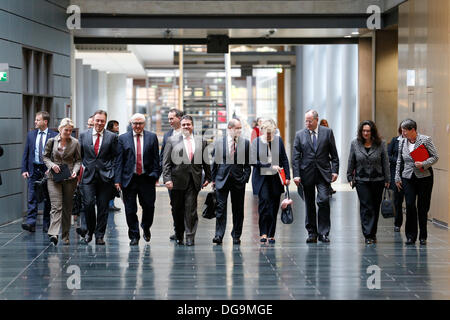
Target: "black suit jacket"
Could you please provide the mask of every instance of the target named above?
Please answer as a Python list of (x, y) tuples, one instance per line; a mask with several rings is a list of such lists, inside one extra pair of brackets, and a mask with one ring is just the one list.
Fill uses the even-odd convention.
[(169, 137), (165, 146), (163, 160), (163, 182), (173, 181), (173, 189), (178, 190), (183, 190), (187, 189), (190, 175), (192, 176), (195, 186), (198, 191), (201, 189), (202, 175), (202, 168), (205, 173), (205, 180), (211, 182), (211, 171), (209, 162), (205, 161), (204, 156), (207, 145), (206, 141), (202, 141), (202, 138), (195, 138), (195, 147), (194, 156), (190, 162), (189, 158), (185, 149), (182, 135)]
[(305, 129), (298, 131), (295, 136), (292, 166), (293, 168), (293, 177), (300, 177), (302, 185), (311, 185), (315, 184), (314, 175), (315, 169), (318, 169), (323, 178), (329, 183), (331, 183), (332, 173), (339, 174), (339, 159), (334, 138), (333, 131), (327, 127), (319, 126), (317, 145), (317, 150), (314, 151), (309, 130)]
[(174, 130), (172, 129), (169, 130), (169, 131), (164, 134), (163, 139), (162, 146), (160, 152), (160, 163), (161, 169), (163, 166), (163, 158), (165, 146), (167, 142), (167, 141), (172, 135)]
[[(118, 141), (118, 150), (115, 165), (115, 183), (120, 183), (125, 189), (129, 184), (135, 171), (136, 163), (136, 153), (134, 141), (133, 132), (127, 132), (127, 133), (120, 135)], [(159, 154), (159, 146), (156, 134), (145, 130), (143, 132), (143, 149), (143, 174), (157, 180), (161, 173)]]
[(116, 134), (105, 129), (101, 146), (98, 155), (95, 155), (93, 139), (93, 129), (90, 129), (80, 134), (79, 142), (81, 147), (81, 153), (83, 162), (84, 170), (82, 179), (82, 183), (87, 184), (91, 183), (94, 179), (96, 171), (102, 180), (107, 183), (114, 183), (114, 164), (117, 153), (118, 137)]
[(217, 190), (222, 189), (225, 185), (230, 174), (232, 175), (237, 182), (244, 185), (248, 182), (251, 173), (250, 158), (250, 145), (247, 139), (241, 137), (237, 140), (235, 157), (230, 158), (228, 139), (226, 135), (226, 137), (216, 140), (213, 153), (212, 180), (215, 184)]

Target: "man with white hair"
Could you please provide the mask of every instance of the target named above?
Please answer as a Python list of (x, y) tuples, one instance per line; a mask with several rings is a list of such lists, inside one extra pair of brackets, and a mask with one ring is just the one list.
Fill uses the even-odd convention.
[(154, 216), (156, 193), (155, 184), (161, 173), (158, 139), (155, 133), (145, 130), (146, 119), (143, 114), (135, 113), (131, 119), (132, 131), (119, 136), (118, 145), (118, 153), (115, 164), (115, 185), (118, 190), (122, 190), (125, 207), (126, 218), (129, 230), (130, 246), (138, 245), (140, 237), (139, 224), (137, 214), (137, 196), (142, 207), (142, 217), (141, 226), (143, 230), (144, 241), (149, 242), (151, 237), (150, 229), (152, 225)]
[[(339, 169), (339, 159), (336, 147), (334, 135), (332, 130), (326, 127), (318, 125), (319, 117), (317, 111), (313, 110), (308, 110), (305, 115), (305, 124), (306, 128), (297, 132), (295, 137), (293, 159), (292, 164), (294, 176), (294, 181), (297, 186), (303, 185), (306, 208), (306, 215), (305, 224), (309, 235), (306, 242), (309, 243), (316, 243), (318, 238), (321, 242), (326, 243), (330, 242), (328, 237), (330, 230), (330, 209), (329, 198), (331, 187), (331, 183), (337, 180)], [(317, 197), (318, 211), (316, 216), (316, 197), (315, 190), (317, 187)]]

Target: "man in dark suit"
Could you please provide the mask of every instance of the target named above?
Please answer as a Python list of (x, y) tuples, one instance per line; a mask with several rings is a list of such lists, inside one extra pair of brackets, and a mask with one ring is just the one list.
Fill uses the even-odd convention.
[[(211, 180), (211, 172), (209, 163), (209, 159), (204, 158), (204, 152), (207, 147), (206, 142), (200, 137), (193, 138), (193, 117), (186, 115), (181, 118), (182, 135), (173, 136), (169, 138), (164, 150), (163, 163), (163, 180), (166, 186), (171, 192), (171, 201), (174, 215), (177, 244), (183, 244), (183, 238), (186, 230), (186, 245), (190, 246), (194, 245), (194, 240), (198, 222), (197, 207), (197, 199), (200, 189), (207, 186)], [(202, 168), (205, 173), (205, 180), (202, 186)]]
[(130, 245), (137, 245), (140, 238), (139, 223), (137, 215), (137, 205), (136, 198), (139, 197), (139, 202), (142, 207), (142, 217), (141, 228), (142, 226), (145, 241), (149, 242), (151, 237), (150, 228), (153, 222), (156, 196), (155, 183), (159, 178), (161, 172), (159, 154), (159, 146), (156, 134), (149, 131), (144, 130), (146, 120), (144, 115), (138, 113), (132, 116), (131, 121), (133, 131), (125, 133), (119, 137), (118, 146), (118, 153), (115, 164), (115, 185), (118, 190), (122, 190), (125, 207), (126, 218), (129, 230)]
[[(306, 207), (306, 216), (305, 223), (309, 236), (306, 243), (313, 243), (317, 242), (317, 235), (319, 240), (325, 243), (330, 242), (328, 237), (330, 230), (330, 208), (329, 199), (331, 184), (338, 178), (339, 166), (339, 160), (334, 138), (333, 131), (326, 127), (318, 126), (318, 113), (314, 110), (309, 110), (305, 115), (305, 122), (306, 128), (297, 132), (295, 137), (293, 161), (294, 181), (298, 187), (302, 183), (304, 192)], [(316, 187), (318, 193), (317, 197), (318, 211), (317, 215), (318, 219), (318, 224), (316, 220), (315, 191)]]
[[(160, 153), (160, 165), (162, 169), (163, 163), (163, 156), (166, 143), (169, 138), (173, 136), (181, 134), (181, 119), (185, 112), (175, 108), (171, 108), (168, 113), (168, 120), (171, 127), (169, 131), (164, 134), (163, 141)], [(170, 236), (170, 240), (176, 240), (176, 236), (177, 235), (173, 234)], [(175, 221), (174, 213), (173, 211), (172, 202), (171, 204), (173, 221)], [(170, 200), (171, 198), (171, 190), (168, 190)], [(175, 228), (175, 222), (174, 224), (174, 230)]]
[[(31, 232), (35, 232), (36, 221), (39, 204), (36, 197), (35, 186), (35, 182), (43, 178), (47, 169), (43, 161), (43, 155), (48, 139), (55, 137), (58, 133), (49, 129), (48, 124), (50, 117), (49, 113), (45, 111), (41, 111), (36, 114), (35, 121), (35, 126), (36, 130), (31, 131), (28, 133), (22, 161), (22, 175), (24, 179), (28, 179), (28, 206), (26, 222), (21, 225), (23, 229)], [(47, 192), (44, 200), (43, 225), (43, 232), (47, 233), (50, 222), (50, 200)]]
[(250, 150), (250, 145), (247, 139), (240, 137), (242, 128), (242, 125), (239, 119), (232, 119), (228, 124), (227, 135), (221, 139), (216, 140), (214, 151), (214, 160), (212, 170), (212, 182), (216, 189), (217, 204), (216, 209), (216, 232), (212, 243), (221, 244), (225, 232), (227, 217), (227, 204), (228, 194), (231, 193), (231, 199), (233, 218), (233, 229), (231, 233), (233, 240), (233, 244), (240, 244), (240, 237), (242, 233), (244, 214), (245, 184), (248, 183), (251, 172), (251, 167), (249, 162)]
[[(79, 141), (81, 146), (81, 151), (84, 169), (81, 183), (81, 187), (83, 198), (83, 203), (85, 210), (87, 229), (85, 240), (87, 244), (91, 241), (94, 233), (96, 238), (96, 245), (104, 245), (104, 236), (107, 224), (109, 200), (110, 200), (114, 191), (114, 163), (117, 151), (117, 143), (118, 139), (117, 135), (105, 129), (107, 114), (104, 110), (99, 110), (94, 113), (94, 128), (81, 133)], [(97, 218), (95, 211), (95, 205), (97, 205)]]

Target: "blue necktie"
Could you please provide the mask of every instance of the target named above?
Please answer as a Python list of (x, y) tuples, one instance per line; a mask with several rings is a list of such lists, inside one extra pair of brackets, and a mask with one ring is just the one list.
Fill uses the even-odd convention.
[(40, 134), (38, 150), (39, 154), (39, 163), (43, 163), (43, 155), (42, 157), (43, 151), (43, 137), (44, 131), (43, 133), (42, 131), (38, 133)]
[(315, 131), (312, 131), (313, 139), (313, 146), (315, 152), (317, 149), (317, 140), (316, 136)]

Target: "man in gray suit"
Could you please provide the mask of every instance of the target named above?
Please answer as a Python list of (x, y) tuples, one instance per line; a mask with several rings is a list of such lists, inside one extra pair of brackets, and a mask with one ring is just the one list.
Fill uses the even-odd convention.
[[(305, 197), (306, 211), (305, 225), (309, 235), (306, 243), (317, 243), (317, 235), (320, 241), (327, 243), (330, 241), (328, 237), (330, 229), (330, 208), (329, 199), (331, 184), (338, 178), (339, 166), (339, 160), (334, 138), (333, 131), (326, 127), (318, 126), (319, 117), (317, 111), (313, 110), (309, 110), (305, 115), (305, 122), (306, 128), (297, 132), (295, 138), (294, 145), (293, 164), (294, 182), (298, 186), (302, 183)], [(317, 198), (318, 210), (318, 224), (316, 220), (315, 191), (316, 187), (318, 192)]]
[[(197, 207), (197, 197), (201, 188), (207, 186), (211, 180), (211, 172), (209, 162), (205, 161), (203, 154), (207, 146), (206, 141), (202, 141), (202, 137), (194, 138), (193, 133), (193, 117), (186, 115), (181, 118), (182, 135), (170, 136), (165, 145), (163, 159), (163, 180), (166, 186), (171, 192), (171, 203), (174, 215), (175, 231), (177, 244), (183, 244), (184, 232), (186, 232), (186, 245), (190, 246), (194, 245), (194, 240), (198, 222)], [(202, 168), (205, 172), (205, 180), (202, 186)]]
[[(85, 210), (87, 229), (85, 240), (87, 244), (91, 241), (94, 233), (96, 238), (96, 245), (104, 245), (104, 236), (106, 229), (108, 215), (109, 201), (112, 197), (114, 190), (114, 163), (117, 152), (118, 138), (116, 134), (105, 129), (107, 118), (107, 114), (104, 110), (99, 110), (94, 113), (94, 128), (81, 133), (79, 141), (81, 146), (81, 152), (84, 170), (81, 182), (81, 188), (83, 196), (83, 202)], [(97, 205), (97, 218), (95, 212), (95, 205)]]

